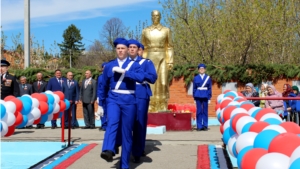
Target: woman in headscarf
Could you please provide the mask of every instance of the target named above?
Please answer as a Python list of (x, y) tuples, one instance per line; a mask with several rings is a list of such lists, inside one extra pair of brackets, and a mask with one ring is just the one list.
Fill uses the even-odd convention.
[[(294, 115), (295, 105), (296, 105), (294, 100), (284, 100), (285, 104), (284, 116), (287, 121), (295, 121)], [(296, 97), (296, 96), (293, 92), (292, 87), (288, 84), (284, 84), (283, 87), (283, 91), (282, 96), (285, 97)]]
[[(265, 103), (265, 107), (268, 108), (274, 109), (277, 113), (279, 115), (282, 117), (285, 115), (283, 115), (284, 111), (284, 107), (283, 100), (266, 100)], [(268, 85), (267, 88), (268, 93), (266, 97), (282, 97), (282, 94), (277, 91), (273, 85)]]
[[(263, 83), (260, 88), (259, 95), (259, 97), (266, 97), (267, 95), (267, 84)], [(260, 106), (261, 108), (265, 108), (265, 100), (260, 100)]]
[[(242, 93), (246, 98), (249, 97), (259, 97), (259, 95), (257, 91), (255, 89), (253, 84), (251, 83), (247, 83), (245, 86), (245, 91), (242, 92)], [(260, 100), (249, 100), (257, 107), (259, 107), (260, 103)]]
[(292, 86), (293, 93), (298, 97), (300, 97), (299, 88), (296, 86)]

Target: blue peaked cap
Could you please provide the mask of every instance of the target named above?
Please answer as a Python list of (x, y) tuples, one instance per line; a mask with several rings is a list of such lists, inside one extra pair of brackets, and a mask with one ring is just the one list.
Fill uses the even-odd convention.
[(141, 42), (140, 44), (140, 49), (141, 47), (144, 51), (144, 46)]
[(134, 44), (132, 45), (136, 45), (139, 49), (140, 47), (140, 42), (136, 40), (132, 39), (131, 39), (129, 40), (128, 41), (128, 46)]
[(113, 43), (115, 48), (118, 44), (120, 44), (124, 45), (128, 47), (129, 46), (128, 41), (124, 38), (116, 38)]
[(205, 68), (206, 68), (206, 65), (202, 63), (201, 62), (198, 66), (198, 69), (202, 67)]

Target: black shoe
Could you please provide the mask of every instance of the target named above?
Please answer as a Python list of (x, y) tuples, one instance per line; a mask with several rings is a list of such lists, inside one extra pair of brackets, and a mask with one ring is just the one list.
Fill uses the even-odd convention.
[(39, 124), (38, 123), (36, 129), (41, 129), (41, 125)]
[(95, 126), (91, 126), (90, 129), (95, 129)]
[(145, 157), (146, 156), (146, 152), (144, 151), (143, 150), (142, 156)]
[(202, 130), (204, 131), (208, 131), (208, 128), (207, 127), (203, 127)]
[(51, 129), (55, 129), (56, 127), (57, 126), (52, 126)]
[(119, 147), (117, 145), (115, 148), (115, 154), (119, 154)]
[(81, 129), (90, 129), (90, 127), (88, 126), (86, 126)]
[(134, 163), (140, 163), (140, 157), (134, 157), (133, 162)]
[(41, 129), (44, 129), (45, 127), (44, 123), (43, 125), (42, 123), (40, 126)]
[(105, 151), (100, 154), (100, 157), (107, 161), (108, 162), (112, 162), (113, 160), (113, 152), (108, 150), (109, 151)]
[(197, 131), (202, 131), (203, 129), (204, 128), (199, 128), (201, 129), (197, 128)]
[(75, 126), (72, 126), (72, 129), (75, 129)]
[(34, 127), (31, 125), (30, 126), (26, 126), (26, 128), (31, 129)]

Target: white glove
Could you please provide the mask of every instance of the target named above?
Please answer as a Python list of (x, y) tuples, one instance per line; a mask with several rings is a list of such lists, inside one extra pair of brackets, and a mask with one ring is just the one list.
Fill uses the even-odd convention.
[(123, 69), (119, 67), (113, 67), (112, 71), (115, 72), (121, 73), (121, 74), (125, 73), (125, 69)]
[(102, 117), (104, 115), (104, 111), (102, 106), (98, 106), (97, 113), (98, 115)]
[(208, 104), (212, 103), (210, 102), (212, 101), (208, 100)]

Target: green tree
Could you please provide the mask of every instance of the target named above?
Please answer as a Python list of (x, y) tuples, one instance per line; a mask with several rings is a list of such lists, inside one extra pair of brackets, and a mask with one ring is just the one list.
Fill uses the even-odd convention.
[(64, 31), (63, 35), (64, 41), (61, 43), (57, 45), (59, 46), (61, 53), (60, 52), (61, 60), (61, 66), (70, 68), (70, 54), (71, 56), (71, 63), (72, 65), (76, 65), (77, 62), (79, 57), (81, 56), (83, 51), (85, 50), (84, 45), (81, 41), (83, 38), (80, 33), (80, 30), (74, 25), (72, 24)]

